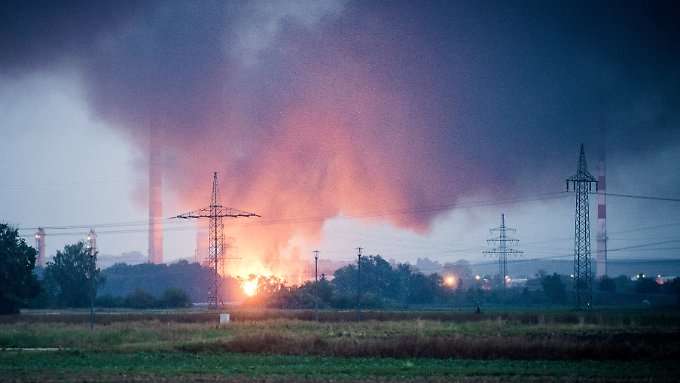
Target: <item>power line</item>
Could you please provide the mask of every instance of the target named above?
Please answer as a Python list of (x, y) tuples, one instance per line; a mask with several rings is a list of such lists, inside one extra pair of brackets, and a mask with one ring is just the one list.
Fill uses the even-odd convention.
[[(105, 230), (97, 232), (98, 235), (105, 234), (144, 234), (148, 233), (148, 229), (120, 229), (116, 230)], [(86, 235), (88, 231), (80, 231), (62, 232), (58, 231), (55, 233), (44, 234), (49, 237), (66, 236), (73, 236)], [(204, 232), (207, 230), (205, 229), (198, 229), (194, 227), (190, 226), (186, 226), (182, 227), (175, 227), (163, 228), (163, 231), (195, 231), (193, 230)], [(32, 234), (25, 234), (21, 237), (32, 237)]]
[(619, 249), (622, 251), (632, 250), (639, 251), (662, 251), (675, 250), (679, 250), (680, 248), (680, 247), (666, 247), (662, 248), (647, 248), (627, 249)]
[(667, 227), (680, 226), (680, 222), (673, 222), (671, 223), (663, 224), (648, 226), (644, 226), (636, 228), (613, 232), (610, 234), (619, 234), (635, 232), (642, 231), (652, 230)]
[[(396, 208), (392, 210), (376, 211), (355, 215), (348, 217), (353, 219), (374, 218), (395, 215), (415, 215), (460, 208), (461, 209), (503, 205), (563, 198), (567, 196), (564, 192), (552, 192), (539, 194), (529, 197), (522, 197), (500, 200), (487, 200), (464, 203), (455, 203), (409, 208)], [(68, 225), (58, 226), (40, 226), (40, 227), (51, 230), (88, 229), (94, 227), (98, 228), (107, 227), (111, 227), (144, 226), (156, 220), (138, 220), (136, 221), (128, 221), (108, 223)], [(325, 221), (333, 217), (325, 216), (310, 216), (306, 217), (284, 217), (265, 220), (259, 220), (258, 222), (239, 224), (247, 226), (254, 225), (261, 226)], [(22, 227), (17, 230), (35, 230), (39, 227)], [(173, 222), (172, 217), (159, 219), (158, 221), (169, 222)]]
[[(464, 209), (478, 207), (483, 207), (539, 201), (564, 198), (569, 194), (563, 192), (551, 192), (534, 195), (530, 197), (523, 197), (501, 200), (487, 200), (464, 203), (455, 203), (409, 208), (397, 208), (392, 210), (368, 212), (352, 216), (349, 218), (374, 218), (395, 215), (414, 215), (454, 209)], [(145, 226), (153, 222), (162, 222), (173, 223), (172, 218), (163, 218), (156, 220), (143, 220), (88, 224), (21, 227), (17, 230), (24, 231), (28, 230), (33, 231), (41, 227), (48, 230), (62, 230), (98, 228), (140, 226)], [(240, 225), (272, 225), (294, 223), (301, 223), (328, 220), (329, 216), (309, 216), (307, 217), (284, 217), (260, 221), (255, 223), (248, 223)], [(591, 192), (590, 194), (600, 194), (615, 197), (675, 202), (680, 202), (680, 198), (673, 198), (657, 196), (614, 193)], [(654, 226), (649, 228), (680, 225), (680, 222)], [(638, 230), (647, 230), (642, 228)]]
[[(100, 228), (115, 227), (141, 226), (145, 226), (153, 222), (160, 222), (179, 223), (183, 221), (171, 221), (171, 218), (153, 219), (130, 221), (125, 221), (106, 223), (88, 224), (66, 225), (44, 226), (39, 226), (45, 229), (54, 230), (88, 229), (94, 227)], [(40, 227), (21, 227), (17, 229), (20, 231), (29, 230), (36, 230)]]
[(601, 192), (591, 192), (590, 194), (602, 195), (607, 196), (625, 198), (637, 199), (650, 200), (661, 201), (676, 202), (680, 202), (680, 198), (674, 198), (657, 196), (643, 195), (639, 195), (629, 194), (617, 193)]
[(661, 244), (675, 243), (680, 242), (680, 239), (673, 239), (675, 240), (670, 240), (651, 242), (641, 244), (633, 245), (611, 249), (608, 251), (619, 251), (633, 249), (637, 249), (646, 247), (650, 246), (663, 245)]

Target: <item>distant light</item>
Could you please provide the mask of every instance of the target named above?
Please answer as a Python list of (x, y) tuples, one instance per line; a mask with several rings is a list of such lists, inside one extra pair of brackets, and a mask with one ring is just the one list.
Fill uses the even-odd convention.
[(449, 275), (444, 278), (444, 284), (449, 287), (455, 287), (456, 283), (456, 279), (455, 276)]
[(574, 274), (570, 274), (570, 277), (573, 278), (574, 278)]
[(480, 275), (475, 275), (475, 278), (478, 282), (481, 278)]

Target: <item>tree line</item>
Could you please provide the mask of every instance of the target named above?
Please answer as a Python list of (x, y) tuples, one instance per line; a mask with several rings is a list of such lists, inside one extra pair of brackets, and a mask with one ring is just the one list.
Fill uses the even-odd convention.
[[(361, 257), (361, 272), (356, 265), (348, 265), (335, 271), (331, 281), (323, 277), (319, 282), (309, 281), (299, 286), (289, 286), (275, 277), (258, 278), (258, 293), (245, 303), (276, 308), (315, 308), (349, 309), (357, 307), (372, 309), (392, 308), (397, 309), (436, 307), (444, 308), (481, 307), (488, 305), (515, 305), (526, 306), (571, 305), (573, 296), (573, 281), (570, 276), (540, 272), (520, 286), (504, 287), (498, 276), (473, 276), (468, 262), (462, 261), (446, 265), (442, 274), (423, 274), (409, 264), (391, 264), (379, 256)], [(595, 281), (594, 297), (597, 304), (604, 305), (618, 304), (625, 305), (638, 305), (644, 302), (659, 305), (680, 305), (680, 278), (661, 283), (654, 278), (639, 276), (634, 281), (624, 275), (616, 278), (605, 277)]]
[[(323, 275), (318, 282), (309, 281), (299, 285), (291, 285), (275, 277), (249, 277), (257, 280), (257, 293), (252, 297), (245, 296), (241, 289), (242, 280), (230, 277), (223, 278), (226, 301), (243, 301), (247, 305), (262, 307), (297, 309), (304, 308), (352, 309), (358, 307), (370, 309), (392, 308), (399, 309), (437, 307), (482, 307), (489, 305), (569, 305), (573, 296), (573, 282), (569, 276), (540, 272), (521, 286), (504, 288), (498, 276), (474, 276), (468, 262), (462, 261), (445, 265), (443, 273), (424, 274), (408, 263), (391, 264), (378, 255), (361, 257), (361, 272), (356, 264), (347, 265), (335, 271), (331, 279)], [(15, 313), (22, 307), (37, 308), (73, 308), (89, 306), (92, 292), (96, 291), (95, 305), (99, 307), (156, 308), (190, 307), (193, 302), (204, 302), (208, 287), (210, 270), (198, 264), (181, 261), (168, 265), (141, 264), (137, 265), (117, 264), (102, 270), (96, 267), (96, 255), (82, 242), (67, 245), (55, 255), (45, 268), (36, 270), (35, 263), (37, 252), (18, 235), (18, 231), (4, 224), (0, 224), (0, 314)], [(594, 281), (594, 303), (630, 305), (644, 303), (658, 305), (680, 304), (680, 277), (667, 282), (641, 276), (634, 280), (624, 276), (613, 278), (605, 277)]]
[[(92, 251), (82, 242), (66, 245), (63, 250), (58, 250), (43, 270), (36, 270), (37, 251), (26, 243), (19, 235), (17, 230), (5, 224), (0, 224), (0, 314), (18, 313), (20, 308), (74, 308), (89, 307), (92, 303), (100, 307), (165, 308), (190, 307), (192, 300), (183, 289), (167, 287), (156, 296), (138, 287), (124, 296), (110, 294), (97, 296), (97, 290), (101, 291), (107, 280), (106, 273), (96, 266), (96, 252)], [(151, 280), (152, 285), (158, 281)]]

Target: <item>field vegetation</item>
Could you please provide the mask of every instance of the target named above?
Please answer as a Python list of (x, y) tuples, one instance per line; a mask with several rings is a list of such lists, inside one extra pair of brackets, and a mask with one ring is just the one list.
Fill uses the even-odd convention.
[[(680, 374), (680, 315), (676, 303), (680, 278), (669, 282), (641, 277), (633, 283), (626, 278), (600, 280), (600, 296), (621, 305), (591, 312), (576, 312), (566, 308), (569, 281), (558, 275), (540, 275), (524, 288), (500, 289), (491, 278), (472, 276), (464, 262), (446, 266), (447, 279), (437, 274), (425, 275), (407, 265), (393, 266), (378, 256), (362, 258), (362, 294), (358, 297), (355, 283), (358, 271), (352, 264), (337, 270), (332, 278), (290, 287), (275, 278), (257, 279), (257, 292), (242, 305), (222, 308), (231, 314), (232, 323), (218, 325), (218, 312), (192, 308), (192, 296), (177, 286), (156, 286), (153, 294), (138, 288), (123, 295), (106, 293), (96, 298), (96, 290), (110, 280), (122, 280), (125, 275), (153, 284), (148, 275), (172, 273), (186, 282), (194, 280), (201, 266), (186, 263), (165, 267), (117, 265), (109, 276), (96, 268), (96, 253), (89, 252), (82, 243), (67, 245), (43, 271), (34, 274), (35, 254), (12, 228), (0, 227), (4, 254), (19, 254), (23, 262), (0, 262), (4, 280), (0, 285), (0, 325), (0, 381), (397, 381), (468, 381), (489, 382), (511, 379), (518, 381), (678, 381)], [(94, 328), (90, 328), (88, 309), (89, 305), (98, 306)], [(642, 297), (645, 309), (631, 309)], [(360, 297), (362, 312), (352, 310)], [(318, 313), (309, 308), (317, 306), (323, 309)], [(181, 270), (194, 270), (184, 276)]]
[(95, 376), (114, 377), (120, 375), (166, 377), (180, 374), (188, 379), (197, 374), (219, 377), (295, 377), (315, 380), (336, 379), (432, 379), (479, 376), (489, 379), (501, 376), (523, 378), (615, 380), (672, 381), (680, 376), (680, 369), (675, 362), (680, 356), (680, 312), (594, 312), (589, 314), (560, 311), (547, 312), (514, 312), (475, 314), (448, 312), (365, 312), (361, 322), (351, 321), (352, 312), (320, 312), (321, 322), (298, 319), (314, 312), (245, 310), (233, 312), (234, 322), (217, 327), (215, 312), (101, 313), (94, 331), (89, 331), (86, 315), (78, 313), (49, 315), (38, 313), (5, 318), (0, 328), (0, 373), (18, 379), (35, 379), (41, 376), (69, 376), (77, 372), (85, 381)]

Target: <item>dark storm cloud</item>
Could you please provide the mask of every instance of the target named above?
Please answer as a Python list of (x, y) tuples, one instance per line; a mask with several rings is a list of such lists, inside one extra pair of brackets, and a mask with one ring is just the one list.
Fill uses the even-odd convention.
[[(374, 209), (378, 200), (386, 206), (429, 206), (479, 192), (506, 193), (529, 187), (557, 191), (575, 163), (577, 144), (584, 141), (592, 154), (599, 145), (599, 129), (606, 126), (608, 155), (643, 154), (665, 147), (677, 147), (680, 136), (679, 15), (672, 2), (448, 2), (236, 2), (99, 2), (56, 4), (11, 2), (2, 6), (0, 73), (15, 75), (51, 67), (56, 62), (74, 66), (83, 76), (90, 106), (97, 114), (129, 132), (140, 146), (146, 145), (146, 132), (152, 126), (176, 159), (165, 173), (189, 205), (206, 192), (193, 187), (204, 182), (208, 167), (241, 182), (226, 182), (225, 196), (272, 216), (295, 216), (315, 205), (328, 217)], [(390, 218), (397, 224), (417, 228), (427, 227), (432, 216)], [(284, 230), (277, 239), (284, 242), (292, 233)]]
[(103, 36), (118, 32), (133, 15), (141, 11), (146, 7), (153, 8), (155, 3), (151, 1), (18, 1), (10, 0), (0, 3), (0, 46), (2, 50), (0, 57), (0, 74), (8, 72), (15, 74), (33, 70), (50, 68), (61, 60), (90, 54), (96, 43)]
[[(316, 32), (298, 30), (298, 35), (281, 37), (277, 44), (291, 44), (303, 54), (324, 59), (315, 50), (344, 45), (356, 53), (365, 65), (378, 69), (370, 73), (397, 90), (413, 93), (433, 126), (458, 132), (446, 135), (445, 146), (463, 141), (470, 150), (468, 156), (472, 161), (493, 153), (543, 147), (551, 149), (567, 142), (588, 141), (590, 132), (603, 123), (610, 126), (614, 146), (645, 147), (677, 138), (678, 72), (680, 45), (679, 11), (673, 2), (645, 2), (627, 1), (605, 2), (490, 2), (443, 2), (351, 3), (340, 18), (318, 27), (325, 41), (303, 35)], [(187, 88), (202, 92), (228, 92), (228, 48), (235, 43), (239, 18), (257, 19), (246, 2), (229, 6), (217, 2), (87, 1), (9, 1), (0, 6), (0, 67), (3, 71), (18, 72), (47, 68), (61, 60), (73, 60), (91, 74), (94, 99), (112, 89), (114, 94), (102, 96), (103, 109), (115, 109), (126, 101), (125, 89), (139, 91), (136, 106), (143, 110), (145, 103), (156, 103), (167, 112), (176, 111), (175, 105), (192, 101), (185, 97)], [(287, 70), (265, 61), (265, 77), (272, 78)], [(487, 142), (499, 150), (477, 150)], [(507, 136), (528, 136), (517, 149), (518, 139)], [(307, 47), (296, 39), (311, 40)]]

